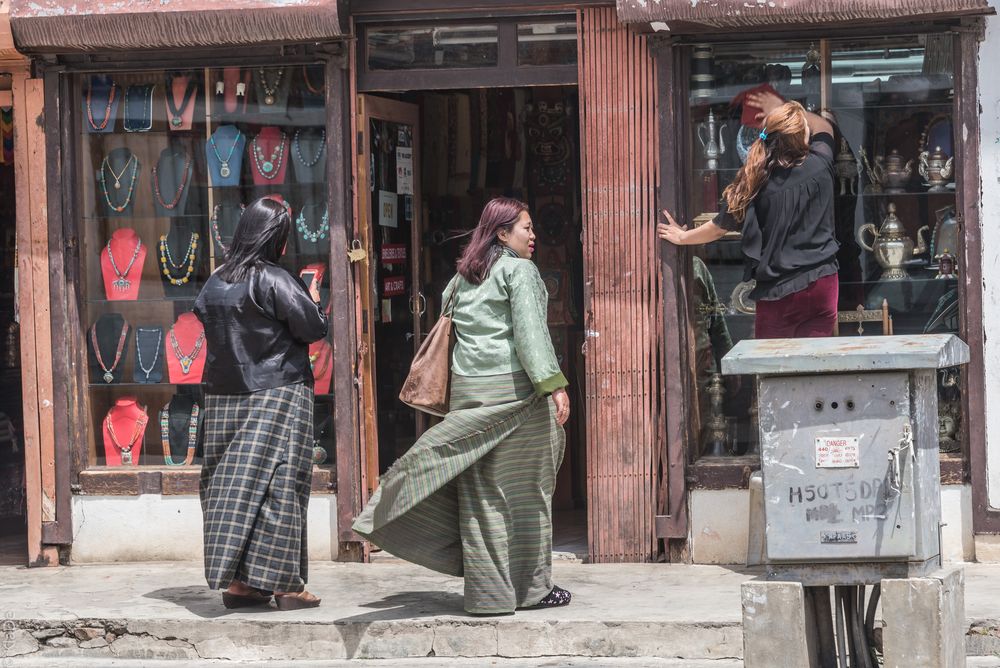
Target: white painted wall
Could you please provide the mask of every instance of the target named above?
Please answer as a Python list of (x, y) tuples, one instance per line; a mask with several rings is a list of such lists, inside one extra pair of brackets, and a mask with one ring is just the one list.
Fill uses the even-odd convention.
[[(73, 516), (74, 538), (71, 556), (72, 563), (130, 562), (141, 561), (199, 561), (203, 558), (202, 515), (198, 496), (167, 496), (149, 494), (129, 497), (115, 496), (88, 496), (78, 495), (73, 497)], [(335, 495), (315, 495), (310, 498), (308, 517), (308, 546), (310, 560), (327, 561), (337, 558), (336, 499)]]
[[(990, 508), (1000, 508), (1000, 403), (991, 402), (991, 398), (1000, 397), (1000, 336), (991, 336), (991, 326), (1000, 323), (1000, 227), (997, 223), (1000, 218), (1000, 78), (994, 69), (1000, 60), (1000, 17), (988, 17), (987, 22), (986, 39), (980, 46), (979, 78), (981, 113), (981, 133), (980, 137), (982, 188), (982, 208), (981, 213), (983, 249), (982, 261), (984, 298), (983, 307), (983, 325), (986, 331), (984, 348), (988, 499)], [(1000, 0), (990, 0), (990, 4), (1000, 12)]]
[[(695, 489), (690, 494), (691, 540), (692, 558), (695, 563), (706, 564), (746, 564), (749, 515), (749, 490), (699, 490)], [(974, 561), (976, 554), (973, 538), (971, 488), (967, 485), (947, 485), (942, 488), (942, 520), (945, 524), (942, 530), (942, 554), (945, 561)]]

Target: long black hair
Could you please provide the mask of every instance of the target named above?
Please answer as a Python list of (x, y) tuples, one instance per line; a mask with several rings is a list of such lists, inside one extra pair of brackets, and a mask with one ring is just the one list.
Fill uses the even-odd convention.
[(251, 269), (262, 262), (278, 263), (287, 241), (291, 226), (290, 215), (285, 205), (269, 197), (263, 197), (251, 203), (243, 212), (236, 227), (233, 239), (225, 258), (225, 262), (218, 270), (219, 277), (229, 283), (238, 283), (246, 280)]

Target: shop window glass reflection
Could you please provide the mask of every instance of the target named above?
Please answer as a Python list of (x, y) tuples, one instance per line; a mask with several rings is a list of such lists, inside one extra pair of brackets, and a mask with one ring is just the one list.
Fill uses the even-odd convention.
[[(835, 216), (839, 249), (841, 336), (857, 335), (859, 327), (865, 335), (958, 332), (959, 281), (962, 238), (956, 206), (955, 181), (961, 178), (954, 158), (952, 41), (949, 35), (908, 35), (869, 39), (835, 40), (822, 48), (819, 40), (775, 44), (700, 44), (691, 46), (690, 106), (692, 161), (690, 214), (696, 225), (711, 221), (718, 210), (722, 191), (735, 177), (760, 129), (753, 122), (754, 111), (743, 103), (747, 92), (768, 86), (786, 99), (799, 101), (810, 110), (831, 115), (837, 126), (835, 161)], [(697, 451), (704, 457), (756, 454), (757, 435), (753, 379), (718, 377), (718, 361), (733, 343), (753, 336), (754, 303), (747, 297), (752, 285), (744, 282), (740, 233), (736, 232), (693, 251), (693, 321), (697, 355), (697, 406), (701, 428)], [(942, 450), (960, 450), (961, 416), (958, 371), (948, 371), (939, 379)]]
[[(89, 416), (88, 463), (92, 466), (188, 466), (200, 463), (204, 416), (203, 372), (208, 355), (203, 328), (190, 310), (207, 277), (223, 262), (244, 205), (266, 195), (286, 204), (292, 215), (293, 229), (281, 263), (305, 281), (317, 281), (325, 305), (329, 303), (328, 281), (330, 222), (326, 207), (326, 151), (324, 69), (320, 65), (276, 65), (265, 67), (122, 72), (73, 75), (79, 122), (76, 153), (81, 179), (74, 185), (80, 222), (81, 316), (87, 348), (87, 389), (83, 408)], [(310, 347), (316, 385), (314, 462), (330, 467), (334, 453), (331, 391), (332, 349), (327, 339)]]
[(463, 25), (455, 26), (388, 28), (369, 28), (366, 33), (367, 62), (369, 70), (400, 70), (483, 67), (495, 67), (498, 62), (498, 29), (496, 25)]

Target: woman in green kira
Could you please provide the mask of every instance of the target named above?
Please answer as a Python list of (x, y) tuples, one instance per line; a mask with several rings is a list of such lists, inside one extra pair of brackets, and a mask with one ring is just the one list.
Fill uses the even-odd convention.
[(457, 265), (458, 272), (445, 289), (441, 302), (451, 307), (456, 344), (452, 353), (450, 411), (442, 422), (428, 430), (381, 478), (379, 487), (354, 524), (354, 530), (394, 555), (442, 573), (465, 577), (465, 609), (471, 614), (511, 614), (517, 609), (567, 605), (572, 595), (551, 583), (551, 500), (565, 445), (563, 425), (569, 417), (568, 383), (559, 368), (547, 326), (547, 291), (532, 260), (535, 238), (527, 205), (511, 198), (497, 198), (488, 202)]

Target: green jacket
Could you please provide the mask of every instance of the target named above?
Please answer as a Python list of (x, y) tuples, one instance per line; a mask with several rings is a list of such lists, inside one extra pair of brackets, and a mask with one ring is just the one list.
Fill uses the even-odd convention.
[(472, 285), (457, 273), (443, 291), (442, 304), (447, 304), (449, 295), (455, 290), (452, 315), (456, 342), (452, 356), (452, 373), (465, 376), (483, 376), (525, 371), (539, 395), (546, 395), (569, 384), (559, 367), (547, 325), (547, 291), (535, 264), (506, 249), (493, 266), (487, 279), (480, 285)]

